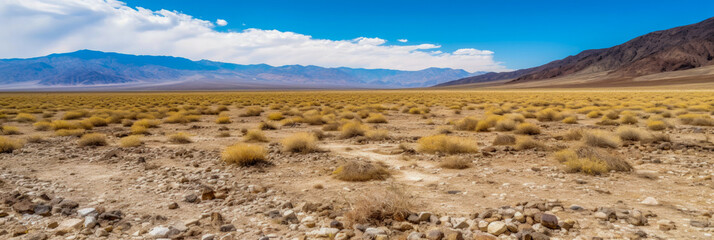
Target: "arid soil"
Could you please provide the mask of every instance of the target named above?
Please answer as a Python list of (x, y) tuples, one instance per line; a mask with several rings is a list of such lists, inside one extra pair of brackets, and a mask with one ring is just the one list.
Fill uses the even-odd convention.
[[(182, 124), (163, 123), (144, 137), (143, 146), (129, 148), (119, 147), (119, 138), (128, 135), (128, 128), (115, 124), (91, 129), (108, 136), (107, 146), (79, 146), (77, 137), (56, 135), (51, 131), (35, 131), (30, 123), (13, 123), (23, 135), (12, 136), (21, 139), (39, 133), (45, 141), (34, 143), (28, 142), (20, 149), (0, 155), (0, 239), (9, 239), (394, 239), (712, 239), (714, 204), (714, 129), (710, 126), (676, 125), (664, 131), (672, 139), (668, 142), (649, 143), (623, 141), (622, 146), (613, 150), (633, 166), (634, 170), (593, 175), (565, 172), (563, 165), (553, 158), (554, 150), (574, 145), (579, 141), (565, 141), (560, 137), (570, 129), (599, 129), (613, 133), (618, 126), (601, 126), (580, 114), (578, 124), (524, 120), (540, 127), (543, 133), (532, 137), (549, 148), (517, 150), (512, 146), (492, 146), (493, 139), (502, 132), (453, 131), (446, 135), (473, 138), (479, 143), (479, 152), (452, 156), (416, 152), (419, 138), (440, 133), (438, 128), (450, 120), (471, 116), (482, 118), (487, 115), (484, 109), (464, 109), (458, 114), (444, 106), (432, 106), (429, 117), (397, 111), (385, 111), (388, 123), (368, 124), (371, 128), (389, 130), (389, 139), (340, 138), (338, 131), (327, 131), (318, 144), (320, 151), (309, 153), (290, 153), (281, 150), (280, 140), (294, 133), (320, 130), (323, 126), (301, 123), (263, 131), (270, 140), (267, 145), (269, 164), (241, 167), (221, 161), (221, 153), (226, 147), (243, 140), (241, 129), (254, 129), (272, 109), (259, 116), (239, 117), (244, 109), (228, 108), (233, 123), (216, 125), (216, 115), (205, 115), (197, 122)], [(409, 214), (373, 222), (352, 223), (345, 216), (357, 202), (392, 191), (411, 204)], [(361, 182), (335, 180), (333, 170), (346, 161), (364, 161), (384, 164), (392, 175), (386, 179)], [(464, 169), (446, 169), (439, 165), (447, 157), (466, 158), (471, 165)], [(178, 144), (168, 142), (166, 136), (178, 132), (191, 134), (192, 143)], [(645, 121), (634, 124), (644, 129)], [(219, 136), (224, 131), (231, 136)]]

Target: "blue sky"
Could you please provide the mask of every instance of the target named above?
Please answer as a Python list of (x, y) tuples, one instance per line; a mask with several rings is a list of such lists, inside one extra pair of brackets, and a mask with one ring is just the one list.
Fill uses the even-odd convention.
[(460, 48), (473, 48), (493, 51), (495, 60), (512, 69), (532, 67), (588, 49), (611, 47), (648, 32), (694, 23), (714, 16), (714, 1), (598, 1), (370, 1), (268, 1), (166, 0), (127, 0), (127, 5), (131, 7), (139, 6), (155, 10), (162, 9), (175, 10), (202, 19), (225, 19), (230, 24), (217, 29), (224, 31), (239, 31), (246, 28), (273, 29), (300, 33), (323, 39), (351, 39), (359, 37), (377, 37), (387, 40), (391, 44), (402, 44), (396, 39), (408, 39), (409, 44), (427, 43), (441, 45), (443, 51), (453, 51)]
[(130, 54), (177, 56), (197, 60), (203, 59), (241, 64), (266, 64), (277, 66), (298, 64), (328, 67), (379, 68), (405, 70), (419, 70), (432, 67), (463, 69), (470, 72), (485, 71), (501, 72), (536, 66), (590, 49), (611, 47), (646, 33), (698, 22), (714, 16), (714, 1), (522, 1), (343, 1), (300, 1), (134, 0), (17, 0), (0, 2), (0, 58), (22, 58), (87, 49)]

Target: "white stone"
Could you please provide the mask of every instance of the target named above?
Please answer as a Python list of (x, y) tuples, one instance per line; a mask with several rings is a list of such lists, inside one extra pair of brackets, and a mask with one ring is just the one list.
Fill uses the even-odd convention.
[(507, 230), (506, 224), (504, 222), (498, 221), (493, 221), (495, 222), (491, 222), (488, 226), (488, 233), (492, 234), (497, 236), (503, 233)]
[(163, 238), (167, 237), (170, 231), (171, 230), (167, 227), (162, 226), (158, 226), (156, 227), (155, 227), (148, 232), (149, 236), (153, 238)]
[(645, 205), (655, 206), (660, 204), (658, 202), (655, 198), (652, 197), (648, 197), (644, 199), (641, 203)]
[(96, 214), (96, 209), (94, 208), (85, 208), (77, 210), (77, 212), (80, 216), (84, 217), (90, 215)]

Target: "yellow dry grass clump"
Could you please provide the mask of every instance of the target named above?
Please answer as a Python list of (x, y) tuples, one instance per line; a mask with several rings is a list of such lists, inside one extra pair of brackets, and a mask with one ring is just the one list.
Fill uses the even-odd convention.
[(132, 136), (127, 136), (120, 139), (119, 141), (119, 145), (122, 147), (126, 148), (137, 147), (143, 145), (143, 142), (140, 136), (136, 135), (130, 135)]
[(604, 131), (598, 130), (591, 130), (583, 133), (582, 139), (585, 144), (589, 146), (604, 148), (616, 148), (620, 147), (622, 143), (618, 137), (610, 133)]
[(439, 164), (440, 167), (448, 169), (464, 169), (468, 168), (472, 165), (472, 161), (466, 158), (455, 157), (451, 156), (453, 157), (448, 157), (443, 159)]
[(569, 149), (561, 150), (554, 155), (554, 158), (565, 165), (567, 172), (580, 172), (593, 175), (597, 175), (612, 171), (632, 171), (632, 166), (627, 161), (616, 155), (610, 154), (605, 150), (582, 145)]
[(514, 135), (506, 134), (498, 134), (494, 139), (492, 143), (492, 145), (512, 145), (516, 143), (516, 138)]
[(15, 118), (16, 121), (21, 122), (34, 122), (36, 121), (36, 117), (34, 115), (27, 113), (19, 113)]
[(388, 130), (382, 129), (377, 129), (373, 130), (369, 130), (365, 133), (365, 137), (370, 140), (376, 141), (389, 139), (389, 134)]
[(520, 123), (516, 128), (515, 133), (519, 134), (528, 135), (537, 135), (541, 133), (541, 131), (539, 127), (531, 123)]
[(340, 128), (341, 134), (340, 132), (340, 137), (345, 138), (350, 138), (360, 136), (364, 136), (365, 134), (369, 129), (368, 127), (358, 122), (354, 121), (350, 121), (342, 125)]
[(317, 144), (318, 139), (315, 135), (311, 133), (301, 132), (302, 133), (297, 133), (290, 136), (282, 140), (281, 143), (283, 147), (283, 151), (288, 152), (294, 152), (307, 153), (314, 152), (319, 150)]
[(244, 137), (244, 141), (249, 142), (268, 142), (269, 140), (262, 130), (258, 129), (252, 129), (247, 131)]
[(17, 140), (1, 136), (0, 137), (0, 153), (12, 153), (14, 150), (19, 149), (23, 147), (23, 143), (19, 140)]
[(425, 153), (440, 153), (451, 154), (470, 153), (474, 153), (478, 151), (478, 146), (476, 141), (467, 138), (443, 135), (435, 135), (431, 136), (423, 137), (418, 140), (418, 151)]
[(193, 141), (188, 133), (183, 132), (180, 132), (173, 134), (168, 137), (169, 142), (177, 144), (183, 144), (192, 143)]
[(333, 172), (333, 176), (337, 179), (345, 181), (354, 181), (359, 182), (375, 180), (383, 180), (389, 177), (390, 175), (383, 163), (357, 162), (359, 161), (350, 161), (344, 164), (343, 164), (336, 168)]
[(243, 143), (239, 143), (228, 147), (222, 152), (221, 156), (222, 160), (228, 163), (232, 164), (236, 164), (240, 166), (249, 166), (257, 164), (266, 162), (266, 158), (267, 152), (263, 146)]
[(21, 134), (21, 133), (18, 127), (12, 126), (2, 126), (0, 129), (0, 133), (3, 135), (17, 135)]
[(393, 185), (384, 189), (368, 191), (363, 194), (359, 194), (350, 204), (350, 210), (345, 213), (345, 220), (349, 226), (357, 224), (376, 224), (383, 223), (386, 219), (401, 220), (406, 219), (412, 211), (410, 210), (414, 207), (406, 193), (398, 187)]
[(368, 118), (364, 120), (368, 123), (386, 123), (388, 122), (386, 118), (385, 118), (383, 114), (375, 113), (370, 113)]
[(79, 146), (103, 146), (107, 145), (106, 135), (99, 133), (90, 133), (82, 135), (78, 142)]

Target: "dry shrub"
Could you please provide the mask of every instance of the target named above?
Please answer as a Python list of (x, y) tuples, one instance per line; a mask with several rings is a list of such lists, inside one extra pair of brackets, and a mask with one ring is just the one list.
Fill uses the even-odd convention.
[(78, 137), (83, 135), (85, 131), (84, 129), (61, 129), (56, 131), (55, 130), (55, 135), (60, 136), (73, 136)]
[(32, 135), (27, 138), (27, 142), (32, 143), (38, 143), (45, 142), (45, 140), (43, 136), (39, 135)]
[(400, 189), (394, 186), (390, 186), (383, 190), (371, 190), (357, 196), (350, 204), (351, 209), (345, 213), (345, 219), (348, 225), (361, 224), (379, 224), (389, 219), (396, 220), (402, 220), (407, 218), (411, 212), (413, 206), (406, 194)]
[(90, 133), (82, 135), (78, 142), (79, 146), (103, 146), (107, 145), (106, 136), (106, 135), (99, 133)]
[(244, 112), (239, 115), (239, 116), (243, 117), (260, 116), (260, 115), (263, 111), (263, 109), (261, 107), (257, 106), (250, 106), (252, 107), (247, 107)]
[(2, 126), (2, 128), (0, 128), (0, 133), (2, 133), (2, 135), (17, 135), (21, 134), (21, 133), (17, 127), (13, 126)]
[(522, 150), (533, 149), (544, 150), (548, 148), (542, 143), (538, 141), (537, 141), (531, 137), (525, 136), (520, 136), (516, 138), (516, 141), (514, 147), (517, 150)]
[(282, 140), (281, 143), (283, 147), (283, 151), (288, 152), (293, 152), (308, 153), (318, 151), (317, 142), (317, 138), (314, 134), (304, 132), (300, 133), (296, 133)]
[(8, 138), (0, 136), (0, 153), (12, 153), (14, 150), (22, 148), (23, 144), (21, 141)]
[(368, 130), (365, 134), (365, 136), (367, 139), (376, 141), (389, 139), (389, 134), (388, 130), (380, 129), (376, 129), (378, 130)]
[(104, 118), (102, 118), (97, 116), (93, 116), (89, 118), (84, 120), (86, 122), (96, 127), (106, 126), (108, 125), (108, 121)]
[(516, 140), (516, 138), (514, 135), (508, 134), (498, 134), (494, 139), (492, 145), (511, 145), (515, 144)]
[(322, 130), (325, 131), (335, 131), (339, 130), (340, 126), (339, 123), (335, 122), (330, 122), (332, 123), (328, 123), (324, 125), (323, 124)]
[(132, 125), (130, 129), (131, 133), (137, 135), (141, 135), (149, 133), (147, 127), (140, 125)]
[(583, 131), (580, 129), (570, 129), (570, 130), (566, 132), (563, 136), (563, 139), (567, 141), (570, 141), (581, 140), (583, 136)]
[(454, 129), (456, 130), (467, 131), (471, 131), (475, 129), (479, 121), (475, 118), (471, 117), (466, 117), (459, 120), (454, 123)]
[(257, 129), (264, 130), (275, 130), (279, 128), (273, 123), (271, 122), (260, 122), (258, 126), (257, 125)]
[(142, 120), (135, 121), (132, 126), (141, 126), (147, 128), (156, 128), (159, 126), (160, 122), (160, 121), (153, 119), (140, 119)]
[(662, 133), (651, 133), (651, 141), (654, 142), (671, 142), (670, 136), (666, 134)]
[(263, 131), (259, 129), (252, 129), (247, 131), (244, 137), (244, 141), (249, 142), (268, 142), (269, 140), (265, 135)]
[(36, 121), (36, 117), (34, 115), (27, 113), (19, 113), (15, 118), (16, 121), (21, 122), (34, 122)]
[(489, 122), (483, 121), (479, 121), (476, 126), (473, 130), (474, 130), (478, 132), (488, 132), (490, 127), (491, 127), (491, 123), (490, 125)]
[(555, 157), (560, 162), (565, 163), (567, 172), (580, 172), (595, 175), (614, 170), (615, 171), (631, 171), (632, 167), (629, 163), (620, 157), (609, 153), (605, 150), (582, 145), (579, 145), (572, 149), (564, 150), (557, 153)]
[(170, 141), (168, 142), (179, 144), (185, 144), (193, 142), (191, 139), (189, 134), (184, 132), (179, 132), (169, 136), (168, 140)]
[(221, 156), (222, 160), (228, 163), (237, 164), (241, 166), (249, 166), (254, 165), (260, 163), (265, 163), (266, 159), (267, 151), (263, 146), (251, 144), (239, 143), (228, 147), (222, 152)]
[(435, 135), (431, 136), (423, 137), (418, 140), (419, 147), (418, 151), (426, 153), (442, 153), (449, 154), (470, 153), (474, 153), (478, 151), (478, 147), (476, 141), (467, 138), (451, 136), (441, 135)]
[(561, 113), (553, 109), (545, 109), (536, 113), (536, 119), (539, 121), (544, 122), (555, 121), (559, 121), (563, 119), (563, 117)]
[(470, 167), (472, 163), (469, 159), (465, 158), (453, 157), (448, 157), (443, 159), (443, 160), (439, 165), (440, 167), (448, 169), (465, 169)]
[(599, 130), (592, 130), (584, 133), (582, 139), (585, 144), (589, 146), (595, 147), (608, 148), (617, 148), (621, 146), (621, 142), (619, 138), (610, 133)]
[(594, 110), (596, 111), (591, 111), (585, 115), (589, 118), (597, 118), (603, 115), (602, 114), (600, 111)]
[(44, 121), (40, 121), (42, 122), (37, 122), (33, 124), (34, 129), (38, 131), (46, 131), (52, 128), (52, 126), (50, 122)]
[(623, 114), (621, 118), (620, 119), (620, 123), (623, 124), (630, 124), (628, 125), (636, 124), (638, 121), (637, 117), (635, 115), (629, 114)]
[(648, 121), (647, 124), (647, 128), (654, 131), (660, 131), (664, 130), (668, 128), (668, 126), (664, 121), (658, 120), (654, 120), (652, 121)]
[(615, 120), (619, 118), (619, 112), (612, 110), (610, 111), (609, 111), (604, 115), (604, 119), (605, 118), (612, 120)]
[(136, 135), (132, 135), (130, 136), (124, 137), (119, 140), (119, 144), (121, 147), (128, 148), (141, 146), (143, 143), (143, 142), (140, 136)]
[(364, 136), (367, 131), (369, 130), (368, 127), (358, 122), (354, 121), (351, 121), (346, 123), (341, 126), (341, 130), (340, 137), (343, 138), (350, 138), (360, 136)]
[(353, 181), (361, 182), (375, 180), (383, 180), (389, 177), (390, 175), (389, 171), (386, 168), (383, 163), (379, 162), (378, 163), (374, 163), (359, 161), (350, 161), (344, 164), (343, 164), (336, 168), (333, 172), (333, 176), (337, 179), (344, 181)]
[(516, 127), (516, 123), (514, 120), (508, 119), (503, 119), (501, 120), (500, 120), (496, 123), (495, 128), (496, 131), (511, 131), (515, 129)]
[(570, 116), (565, 118), (561, 121), (564, 123), (567, 124), (576, 124), (577, 122), (577, 117), (575, 116)]
[(385, 118), (383, 114), (374, 113), (370, 113), (368, 118), (364, 120), (368, 123), (386, 123), (388, 122), (386, 118)]
[(643, 130), (637, 128), (625, 126), (621, 127), (616, 128), (616, 133), (622, 141), (648, 141), (651, 137), (649, 133)]
[(596, 122), (597, 125), (610, 126), (615, 126), (621, 124), (615, 120), (611, 119), (606, 116), (604, 116), (600, 121)]
[(81, 111), (69, 111), (65, 113), (62, 118), (64, 120), (70, 120), (79, 119), (85, 117), (87, 114), (87, 112)]
[(267, 118), (268, 120), (277, 121), (284, 119), (284, 117), (282, 113), (278, 112), (274, 112), (269, 114), (268, 114)]
[(520, 123), (516, 128), (515, 133), (519, 134), (530, 135), (535, 135), (540, 134), (541, 131), (539, 127), (531, 123)]
[[(164, 123), (177, 123), (184, 124), (192, 122), (196, 122), (200, 120), (200, 116), (198, 115), (186, 115), (188, 114), (181, 112), (183, 113), (173, 113), (170, 115), (165, 119), (164, 118)], [(157, 120), (156, 126), (158, 126), (158, 122)], [(146, 119), (141, 119), (144, 120), (148, 120)], [(149, 127), (153, 127), (151, 126), (146, 126)]]
[(229, 116), (220, 116), (216, 119), (216, 123), (219, 124), (227, 124), (231, 123), (231, 120)]
[(440, 134), (450, 134), (454, 132), (447, 126), (441, 126), (437, 128), (437, 132)]

